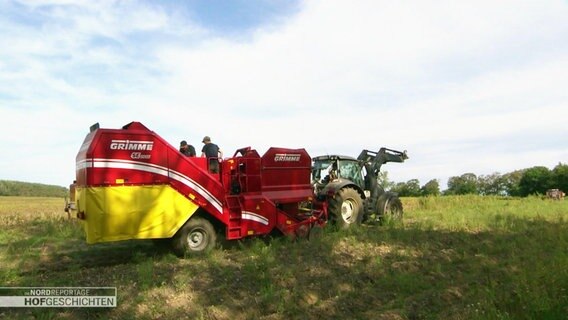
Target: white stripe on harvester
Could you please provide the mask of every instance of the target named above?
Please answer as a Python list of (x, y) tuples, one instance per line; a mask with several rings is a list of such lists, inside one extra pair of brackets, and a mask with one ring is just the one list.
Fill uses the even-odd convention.
[(268, 219), (262, 216), (252, 212), (246, 211), (242, 211), (242, 215), (241, 218), (245, 220), (250, 220), (261, 223), (261, 224), (268, 225), (269, 223)]
[(98, 168), (110, 168), (127, 169), (138, 170), (157, 174), (171, 178), (178, 181), (194, 190), (203, 197), (222, 214), (223, 212), (221, 202), (207, 190), (202, 186), (190, 178), (178, 172), (158, 165), (135, 161), (118, 159), (104, 159), (98, 158), (93, 160), (93, 167)]
[(82, 160), (76, 163), (76, 170), (84, 169), (87, 168), (92, 167), (92, 159), (88, 159), (86, 160)]

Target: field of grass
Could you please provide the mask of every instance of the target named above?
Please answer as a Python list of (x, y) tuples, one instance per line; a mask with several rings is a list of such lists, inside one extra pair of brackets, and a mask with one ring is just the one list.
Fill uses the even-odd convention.
[(157, 248), (151, 241), (132, 241), (86, 246), (79, 223), (62, 212), (64, 199), (0, 197), (0, 286), (103, 286), (118, 287), (118, 307), (106, 309), (39, 308), (21, 309), (0, 308), (0, 318), (13, 319), (275, 319), (566, 319), (568, 312), (568, 201), (554, 201), (537, 198), (511, 199), (472, 196), (404, 199), (405, 216), (402, 222), (370, 225), (347, 231), (327, 231), (317, 240), (293, 242), (285, 238), (255, 239), (233, 243), (201, 257), (179, 259), (166, 250)]

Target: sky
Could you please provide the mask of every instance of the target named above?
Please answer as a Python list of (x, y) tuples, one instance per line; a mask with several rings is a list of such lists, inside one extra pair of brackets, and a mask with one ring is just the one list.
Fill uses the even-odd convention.
[(381, 147), (408, 151), (409, 159), (404, 163), (390, 163), (383, 166), (391, 181), (402, 182), (417, 178), (421, 185), (435, 178), (444, 186), (448, 178), (470, 172), (481, 176), (537, 166), (552, 167), (568, 161), (568, 0), (442, 1), (338, 0), (135, 1), (1, 0), (0, 11), (0, 180), (14, 180), (66, 186), (74, 180), (75, 157), (90, 126), (98, 122), (102, 128), (119, 128), (132, 121), (139, 121), (174, 145), (185, 139), (200, 151), (202, 136), (209, 135), (229, 157), (238, 148), (251, 146), (262, 153), (271, 146), (306, 149), (312, 156), (327, 154), (358, 155), (362, 149), (377, 150)]

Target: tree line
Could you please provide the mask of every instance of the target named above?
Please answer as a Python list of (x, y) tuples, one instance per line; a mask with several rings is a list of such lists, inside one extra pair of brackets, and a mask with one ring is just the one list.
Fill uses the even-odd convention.
[[(379, 183), (386, 190), (396, 192), (401, 196), (410, 196), (414, 197), (423, 196), (456, 195), (472, 194), (485, 195), (518, 196), (522, 197), (537, 194), (545, 194), (548, 189), (559, 189), (568, 193), (568, 164), (560, 163), (551, 170), (543, 166), (539, 166), (518, 170), (504, 174), (496, 172), (488, 175), (477, 175), (473, 173), (465, 173), (459, 176), (450, 177), (447, 183), (448, 189), (441, 191), (439, 179), (433, 179), (421, 186), (419, 179), (413, 179), (397, 183), (389, 181), (387, 171), (379, 172)], [(68, 193), (68, 189), (60, 186), (5, 180), (0, 180), (0, 196), (28, 196), (65, 197)]]
[(64, 187), (53, 185), (49, 185), (37, 183), (32, 183), (16, 181), (6, 180), (0, 180), (0, 196), (18, 196), (41, 197), (65, 197), (68, 193), (68, 189)]
[(531, 195), (544, 194), (550, 189), (559, 189), (565, 192), (568, 192), (568, 164), (560, 163), (552, 169), (543, 166), (539, 166), (518, 170), (504, 174), (496, 172), (488, 175), (477, 175), (473, 173), (465, 173), (459, 176), (454, 176), (449, 178), (447, 184), (447, 189), (443, 191), (440, 190), (439, 180), (433, 179), (421, 186), (419, 179), (412, 179), (406, 182), (392, 183), (388, 181), (386, 173), (380, 176), (380, 180), (383, 187), (397, 193), (401, 196), (415, 196), (463, 195), (467, 194), (513, 196), (518, 196), (523, 197)]

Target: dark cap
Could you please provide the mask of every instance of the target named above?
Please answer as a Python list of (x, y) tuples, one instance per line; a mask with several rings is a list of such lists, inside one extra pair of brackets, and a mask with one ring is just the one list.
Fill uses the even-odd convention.
[(205, 136), (202, 141), (203, 143), (208, 142), (212, 141), (211, 140), (209, 136)]
[(188, 143), (184, 140), (183, 139), (180, 143), (180, 146), (186, 146), (187, 144)]

